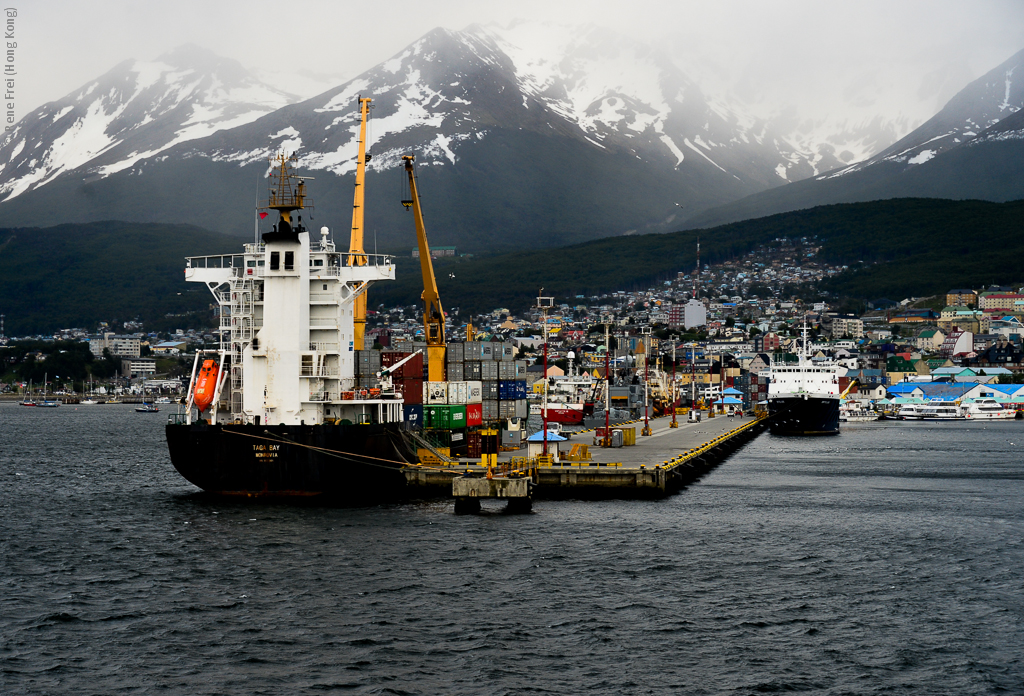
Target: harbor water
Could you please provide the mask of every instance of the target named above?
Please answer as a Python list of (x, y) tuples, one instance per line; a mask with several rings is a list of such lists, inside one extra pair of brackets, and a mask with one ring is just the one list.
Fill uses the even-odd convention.
[(0, 693), (7, 694), (744, 694), (796, 691), (825, 694), (987, 694), (1024, 693), (1024, 421), (844, 424), (840, 435), (825, 439), (783, 438), (762, 434), (693, 486), (660, 501), (539, 501), (530, 515), (504, 515), (497, 503), (478, 516), (454, 516), (451, 500), (352, 508), (225, 501), (198, 494), (170, 465), (163, 436), (164, 414), (137, 414), (132, 406), (68, 406), (45, 410), (0, 403)]

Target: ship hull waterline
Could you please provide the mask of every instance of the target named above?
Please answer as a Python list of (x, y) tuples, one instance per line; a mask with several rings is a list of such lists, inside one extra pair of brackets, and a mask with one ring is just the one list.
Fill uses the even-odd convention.
[(774, 397), (769, 400), (769, 428), (771, 433), (777, 435), (833, 435), (839, 433), (839, 399), (835, 397), (800, 396), (789, 397)]
[(169, 424), (165, 428), (172, 465), (184, 478), (207, 493), (231, 496), (267, 498), (328, 498), (351, 502), (371, 502), (401, 499), (406, 493), (405, 478), (401, 468), (417, 460), (401, 431), (401, 424), (367, 425), (336, 424), (277, 426), (235, 424), (213, 425), (203, 423)]

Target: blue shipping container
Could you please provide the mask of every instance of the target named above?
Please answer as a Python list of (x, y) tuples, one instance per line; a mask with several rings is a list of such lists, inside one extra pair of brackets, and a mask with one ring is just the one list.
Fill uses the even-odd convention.
[(514, 381), (499, 381), (499, 400), (514, 400), (516, 397), (516, 385)]
[(414, 405), (406, 404), (403, 408), (405, 422), (415, 427), (422, 427), (423, 423), (423, 406), (419, 404)]

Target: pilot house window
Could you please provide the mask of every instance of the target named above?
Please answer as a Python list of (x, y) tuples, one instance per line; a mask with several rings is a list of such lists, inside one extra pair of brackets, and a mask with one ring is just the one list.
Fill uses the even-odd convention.
[(270, 255), (270, 270), (275, 271), (279, 270), (280, 266), (280, 252), (272, 251)]
[(288, 251), (285, 253), (284, 268), (287, 272), (294, 269), (294, 252)]

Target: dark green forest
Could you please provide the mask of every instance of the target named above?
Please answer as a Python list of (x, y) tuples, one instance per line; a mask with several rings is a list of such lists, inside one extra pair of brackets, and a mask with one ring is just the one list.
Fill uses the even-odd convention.
[[(1024, 257), (1024, 200), (1004, 203), (923, 199), (892, 200), (826, 206), (696, 231), (608, 238), (562, 248), (436, 260), (435, 269), (443, 306), (449, 311), (459, 308), (462, 316), (504, 307), (517, 312), (533, 304), (540, 288), (560, 302), (579, 303), (576, 299), (615, 290), (641, 289), (694, 268), (698, 236), (702, 263), (715, 263), (737, 257), (772, 239), (817, 236), (821, 243), (820, 257), (829, 263), (850, 266), (850, 270), (820, 284), (835, 300), (855, 302), (877, 298), (935, 295), (951, 288), (1015, 283), (1024, 280), (1020, 259)], [(24, 335), (77, 326), (92, 329), (98, 321), (142, 319), (148, 331), (211, 325), (210, 296), (204, 287), (183, 282), (184, 256), (239, 252), (240, 240), (192, 226), (106, 222), (37, 229), (0, 229), (0, 312), (7, 315), (7, 335)], [(419, 305), (422, 282), (418, 260), (399, 256), (396, 283), (380, 283), (370, 290), (370, 306)]]
[(213, 321), (209, 309), (212, 298), (204, 286), (184, 282), (184, 256), (238, 252), (239, 240), (189, 225), (129, 223), (112, 221), (83, 224), (71, 224), (42, 229), (36, 228), (0, 229), (0, 313), (6, 314), (6, 332), (8, 336), (30, 335), (75, 327), (94, 330), (99, 321), (119, 322), (141, 319), (149, 331), (208, 325)]
[[(516, 312), (532, 304), (541, 286), (558, 301), (572, 302), (576, 296), (642, 288), (695, 268), (697, 238), (700, 237), (701, 263), (715, 263), (743, 255), (762, 243), (778, 238), (818, 237), (822, 244), (820, 257), (831, 264), (851, 266), (850, 270), (823, 283), (820, 288), (838, 299), (867, 300), (887, 296), (895, 299), (943, 293), (951, 287), (1007, 284), (1024, 280), (1020, 259), (1024, 256), (1024, 201), (1001, 203), (928, 199), (895, 199), (883, 201), (825, 206), (702, 230), (653, 235), (614, 237), (558, 249), (521, 252), (490, 257), (441, 260), (434, 265), (444, 308), (459, 307), (464, 312), (483, 312), (501, 306)], [(398, 281), (371, 291), (371, 305), (415, 304), (422, 288), (419, 270), (412, 259), (399, 259)]]

